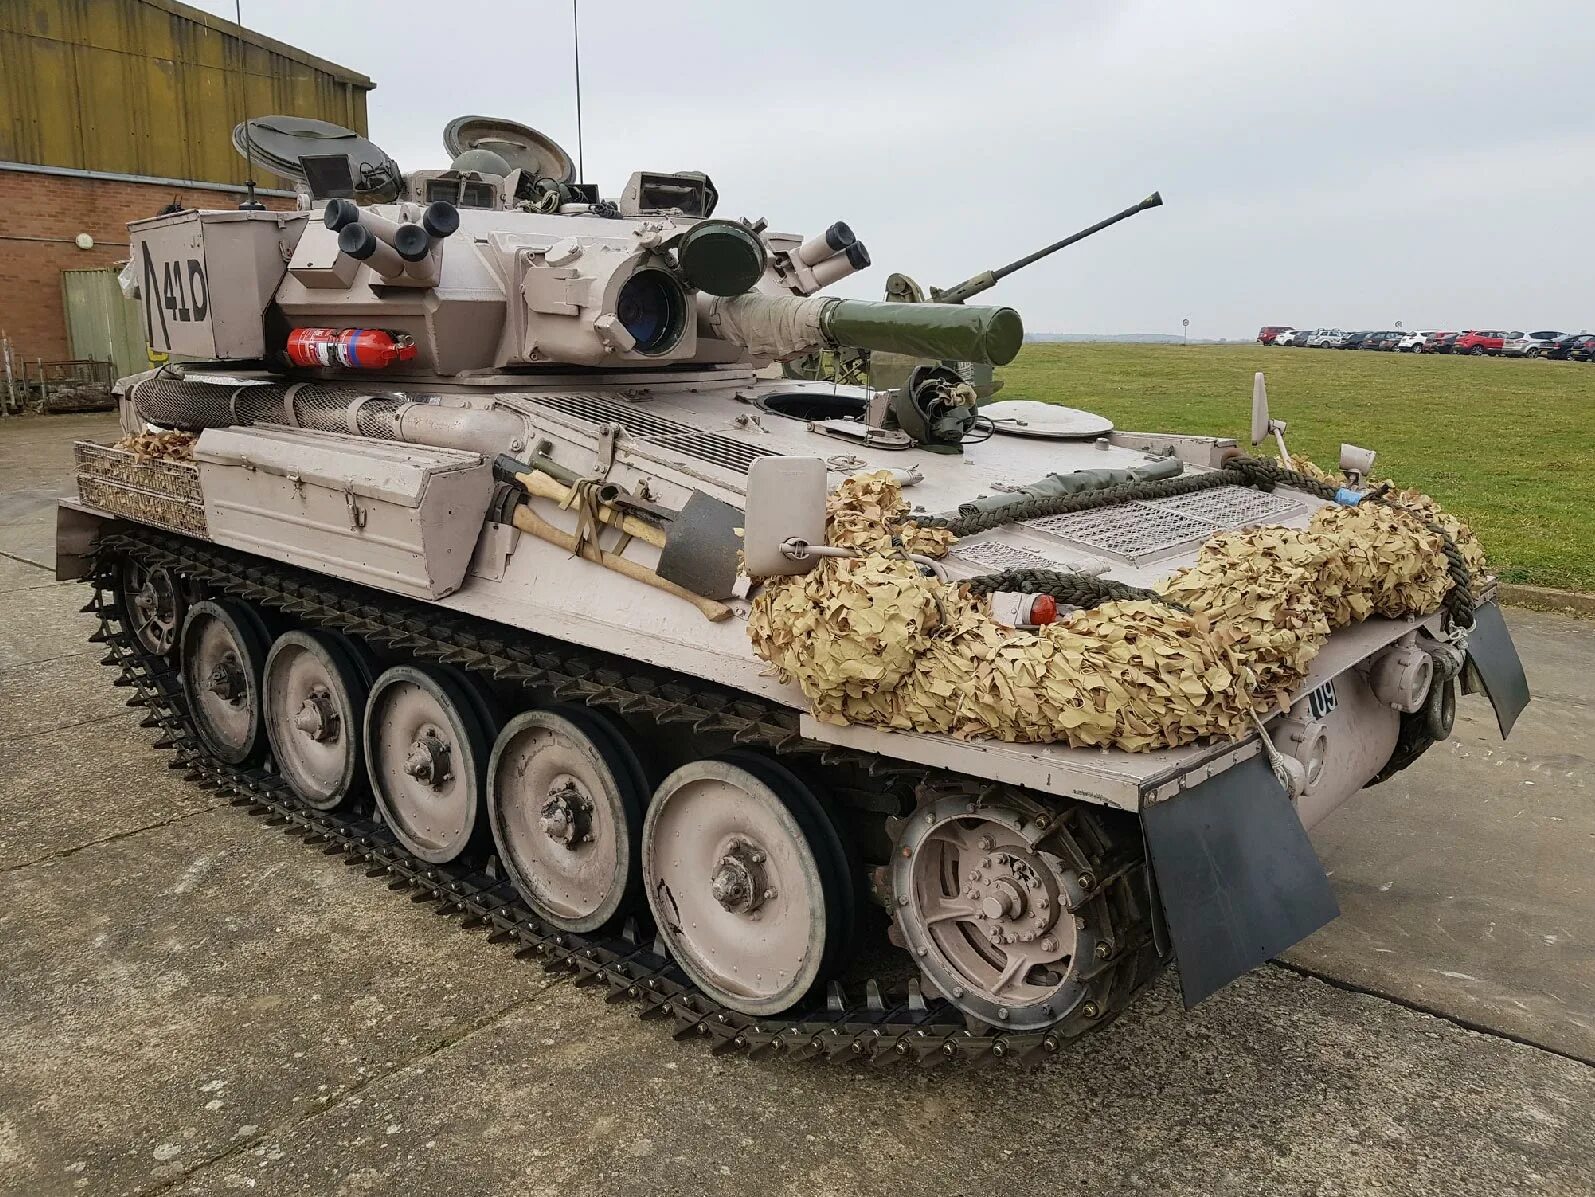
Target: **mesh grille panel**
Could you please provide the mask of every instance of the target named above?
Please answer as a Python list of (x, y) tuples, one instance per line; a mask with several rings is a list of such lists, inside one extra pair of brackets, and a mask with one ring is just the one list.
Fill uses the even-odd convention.
[(1139, 501), (1109, 507), (1045, 517), (1024, 522), (1027, 526), (1100, 552), (1108, 553), (1135, 561), (1207, 539), (1215, 529), (1212, 523)]
[(977, 544), (958, 543), (951, 556), (971, 564), (996, 570), (1017, 569), (1039, 569), (1050, 570), (1069, 569), (1068, 563), (1026, 549), (998, 542), (988, 542)]
[(731, 471), (746, 474), (753, 460), (773, 452), (718, 433), (703, 431), (642, 409), (635, 405), (589, 393), (535, 397), (533, 404), (595, 424), (615, 424), (641, 443), (695, 458)]
[(1024, 521), (1027, 526), (1093, 550), (1119, 556), (1134, 562), (1204, 541), (1217, 532), (1253, 524), (1277, 522), (1306, 512), (1299, 502), (1240, 486), (1225, 486), (1166, 499), (1133, 501), (1109, 507)]
[(1230, 528), (1271, 521), (1275, 522), (1302, 514), (1306, 509), (1296, 501), (1246, 487), (1226, 486), (1181, 496), (1150, 501), (1150, 505), (1209, 522), (1220, 528)]

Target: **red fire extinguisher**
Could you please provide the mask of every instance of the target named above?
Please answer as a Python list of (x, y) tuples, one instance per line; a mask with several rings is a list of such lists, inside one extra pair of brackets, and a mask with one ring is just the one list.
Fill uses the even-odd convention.
[(289, 359), (295, 366), (314, 367), (333, 366), (358, 369), (382, 369), (396, 362), (411, 361), (416, 355), (416, 346), (410, 335), (374, 329), (349, 329), (306, 328), (293, 330), (287, 339), (286, 350)]

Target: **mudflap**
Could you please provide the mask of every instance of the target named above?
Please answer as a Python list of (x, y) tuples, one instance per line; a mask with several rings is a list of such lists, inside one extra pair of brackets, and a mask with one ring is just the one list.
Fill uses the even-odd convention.
[(1185, 1005), (1191, 1007), (1339, 916), (1339, 908), (1326, 874), (1295, 811), (1262, 754), (1170, 798), (1143, 808), (1142, 823), (1159, 897), (1178, 965)]
[(1525, 671), (1498, 604), (1490, 602), (1477, 607), (1475, 614), (1475, 625), (1468, 638), (1466, 650), (1468, 693), (1482, 688), (1492, 705), (1503, 740), (1507, 738), (1518, 717), (1528, 704), (1530, 697)]

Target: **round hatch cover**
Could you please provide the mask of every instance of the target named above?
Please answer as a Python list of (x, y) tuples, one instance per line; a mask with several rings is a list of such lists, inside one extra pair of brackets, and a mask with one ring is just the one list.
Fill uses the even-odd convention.
[(231, 140), (238, 153), (253, 160), (284, 179), (297, 182), (309, 182), (302, 156), (317, 159), (342, 155), (348, 160), (355, 198), (379, 200), (395, 198), (400, 178), (398, 166), (381, 148), (353, 130), (317, 119), (283, 115), (270, 115), (251, 119), (234, 127)]
[(443, 132), (444, 146), (451, 160), (472, 149), (490, 150), (504, 158), (512, 170), (520, 169), (540, 178), (549, 178), (569, 184), (575, 178), (575, 165), (569, 154), (554, 140), (530, 127), (507, 119), (467, 114), (450, 121)]
[(979, 409), (980, 414), (991, 419), (999, 433), (1045, 439), (1078, 440), (1094, 439), (1112, 433), (1114, 426), (1112, 421), (1094, 413), (1059, 405), (1027, 400), (1006, 400), (984, 405)]

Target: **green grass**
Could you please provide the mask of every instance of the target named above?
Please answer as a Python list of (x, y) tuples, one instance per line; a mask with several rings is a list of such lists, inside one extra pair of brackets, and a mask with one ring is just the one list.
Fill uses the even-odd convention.
[(1265, 371), (1272, 417), (1288, 422), (1287, 445), (1334, 471), (1342, 440), (1377, 450), (1376, 472), (1423, 490), (1472, 524), (1502, 580), (1595, 592), (1595, 364), (1270, 348), (1257, 345), (1190, 346), (1095, 343), (1026, 344), (1016, 360), (997, 374), (1006, 384), (998, 398), (1056, 402), (1102, 413), (1121, 429), (1231, 436), (1246, 444), (1253, 372)]

